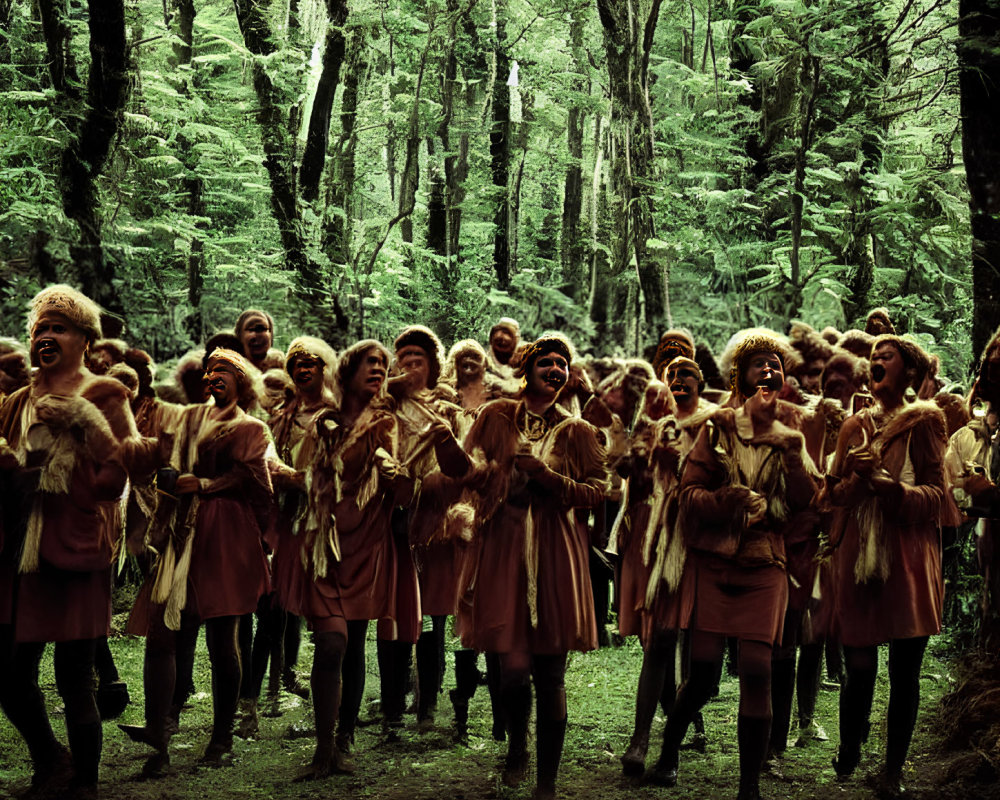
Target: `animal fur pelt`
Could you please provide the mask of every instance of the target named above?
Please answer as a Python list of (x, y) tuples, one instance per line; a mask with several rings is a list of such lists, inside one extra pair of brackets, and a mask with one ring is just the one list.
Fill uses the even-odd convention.
[[(868, 410), (860, 417), (864, 438), (859, 450), (869, 448), (876, 459), (876, 467), (883, 467), (882, 459), (896, 440), (906, 436), (906, 456), (899, 474), (891, 477), (903, 484), (914, 485), (915, 479), (911, 449), (914, 432), (918, 425), (928, 425), (930, 435), (943, 441), (947, 439), (945, 418), (938, 406), (929, 401), (916, 401), (906, 405), (884, 422), (881, 431), (877, 431), (871, 414)], [(872, 495), (854, 509), (859, 535), (859, 552), (854, 567), (854, 575), (856, 583), (864, 583), (874, 580), (883, 581), (888, 578), (891, 568), (890, 550), (884, 534), (884, 523), (888, 510), (879, 497)]]
[(44, 494), (68, 494), (75, 466), (82, 460), (90, 459), (97, 463), (104, 463), (113, 458), (118, 444), (110, 425), (96, 405), (81, 395), (69, 397), (45, 395), (36, 401), (34, 408), (37, 421), (28, 431), (27, 442), (23, 442), (22, 458), (27, 458), (27, 449), (47, 452), (40, 474), (38, 488), (40, 493), (35, 497), (30, 514), (19, 566), (20, 573), (36, 572), (39, 566), (39, 553), (43, 526)]

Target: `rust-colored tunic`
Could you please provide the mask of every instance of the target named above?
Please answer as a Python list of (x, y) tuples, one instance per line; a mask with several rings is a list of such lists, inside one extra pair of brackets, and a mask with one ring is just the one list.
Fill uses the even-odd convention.
[[(801, 434), (776, 421), (768, 434), (754, 434), (745, 411), (726, 408), (715, 412), (699, 434), (681, 476), (680, 515), (689, 551), (686, 578), (681, 586), (693, 611), (690, 624), (693, 629), (772, 644), (780, 641), (788, 591), (786, 575), (785, 532), (794, 525), (796, 516), (808, 509), (815, 493), (814, 471)], [(747, 528), (745, 518), (747, 488), (769, 499), (765, 519)]]
[[(82, 385), (79, 395), (61, 400), (66, 404), (60, 416), (43, 423), (58, 437), (61, 431), (74, 431), (81, 444), (73, 454), (66, 493), (38, 492), (24, 506), (29, 515), (32, 501), (42, 514), (37, 570), (14, 576), (17, 562), (11, 551), (15, 541), (7, 540), (4, 558), (7, 582), (13, 579), (16, 593), (15, 636), (18, 641), (51, 642), (91, 639), (108, 635), (110, 623), (111, 564), (118, 533), (118, 499), (126, 486), (126, 466), (132, 462), (126, 446), (140, 442), (122, 384), (112, 379), (93, 377)], [(42, 424), (34, 412), (42, 398), (34, 398), (28, 386), (8, 397), (0, 413), (0, 434), (15, 448), (25, 449), (28, 426)], [(100, 439), (104, 450), (112, 446), (111, 455), (86, 450)], [(5, 615), (9, 621), (11, 590), (8, 584), (2, 592), (7, 598)], [(106, 421), (108, 427), (103, 433), (96, 430)]]
[[(835, 631), (843, 645), (861, 647), (940, 632), (944, 590), (941, 564), (940, 517), (944, 492), (943, 458), (947, 442), (944, 416), (933, 403), (917, 402), (905, 406), (888, 420), (882, 421), (869, 408), (844, 422), (827, 486), (834, 513), (831, 535), (834, 546), (833, 574), (836, 612)], [(866, 445), (898, 483), (892, 495), (878, 499), (866, 481), (847, 469), (849, 449)]]
[[(394, 500), (389, 482), (378, 471), (375, 452), (380, 449), (390, 456), (394, 453), (396, 422), (390, 410), (369, 408), (350, 428), (341, 426), (339, 410), (324, 411), (315, 419), (319, 445), (309, 480), (310, 516), (298, 534), (289, 564), (302, 571), (300, 580), (295, 584), (280, 583), (279, 599), (288, 610), (304, 615), (314, 631), (346, 631), (346, 620), (394, 619), (398, 578), (397, 552), (392, 539), (391, 518)], [(317, 554), (321, 554), (325, 547), (325, 575), (316, 576)], [(413, 619), (407, 619), (408, 627), (419, 630), (419, 610), (414, 610)], [(328, 545), (332, 540), (339, 549), (339, 561)]]
[[(477, 568), (469, 573), (457, 621), (464, 645), (477, 650), (499, 653), (563, 654), (571, 650), (587, 651), (597, 646), (597, 635), (588, 567), (589, 533), (574, 513), (576, 509), (596, 506), (603, 499), (605, 483), (604, 453), (595, 428), (554, 405), (541, 417), (526, 411), (523, 401), (497, 400), (483, 407), (464, 444), (484, 474), (478, 499), (476, 541)], [(546, 472), (531, 480), (513, 466), (517, 446), (526, 446), (546, 464)]]

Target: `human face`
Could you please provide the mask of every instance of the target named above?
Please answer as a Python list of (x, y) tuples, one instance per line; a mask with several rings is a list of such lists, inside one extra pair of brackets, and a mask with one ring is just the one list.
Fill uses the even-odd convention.
[(811, 394), (821, 394), (821, 381), (824, 365), (823, 359), (815, 359), (805, 364), (799, 375), (799, 383), (802, 389)]
[(745, 393), (748, 397), (760, 391), (763, 399), (769, 400), (771, 394), (779, 392), (784, 383), (783, 367), (780, 358), (777, 353), (769, 352), (760, 352), (752, 355), (743, 373)]
[(481, 354), (473, 349), (462, 353), (458, 356), (455, 363), (457, 375), (466, 383), (471, 383), (481, 378), (485, 371), (485, 367), (483, 358)]
[(307, 396), (316, 396), (321, 393), (324, 374), (324, 363), (313, 355), (300, 355), (295, 358), (292, 366), (291, 375), (297, 392)]
[(851, 397), (859, 391), (861, 387), (855, 384), (852, 374), (847, 370), (837, 368), (825, 370), (822, 379), (822, 393), (824, 397), (840, 401), (843, 408), (848, 409), (850, 405)]
[(238, 397), (239, 378), (235, 367), (221, 359), (210, 358), (205, 373), (205, 378), (210, 396), (214, 399), (217, 406), (224, 408), (236, 402)]
[(430, 360), (425, 350), (417, 345), (405, 345), (397, 351), (396, 356), (397, 363), (401, 371), (406, 374), (411, 382), (412, 389), (417, 391), (427, 388), (430, 375)]
[(385, 357), (378, 349), (371, 347), (362, 356), (358, 367), (348, 384), (348, 391), (366, 401), (378, 394), (385, 380), (387, 365)]
[(905, 392), (907, 378), (905, 364), (900, 353), (896, 347), (890, 343), (886, 342), (876, 347), (871, 357), (872, 394), (876, 396), (901, 395)]
[(61, 313), (46, 311), (40, 315), (31, 333), (31, 350), (32, 360), (43, 370), (78, 367), (82, 365), (88, 342), (86, 334)]
[(668, 365), (665, 376), (667, 384), (678, 408), (682, 410), (688, 410), (696, 406), (699, 398), (699, 380), (698, 375), (690, 365), (682, 363), (676, 365), (672, 364)]
[(984, 360), (980, 374), (979, 385), (979, 390), (986, 401), (993, 405), (1000, 405), (1000, 341), (992, 345), (988, 352), (987, 358)]
[(254, 314), (246, 319), (239, 334), (239, 338), (243, 346), (246, 355), (253, 363), (258, 363), (264, 360), (273, 341), (273, 333), (267, 320), (263, 315)]
[(553, 402), (568, 380), (569, 370), (569, 364), (565, 357), (557, 352), (547, 352), (536, 358), (532, 366), (527, 384), (528, 391), (533, 395)]
[(490, 339), (490, 345), (497, 360), (505, 364), (513, 354), (517, 344), (517, 340), (508, 328), (498, 328), (492, 335)]

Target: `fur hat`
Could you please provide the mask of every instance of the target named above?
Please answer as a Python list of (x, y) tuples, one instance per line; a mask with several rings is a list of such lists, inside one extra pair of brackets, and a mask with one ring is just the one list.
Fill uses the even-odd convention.
[(877, 336), (872, 345), (872, 354), (881, 344), (892, 344), (900, 354), (904, 363), (907, 373), (907, 385), (917, 392), (927, 375), (932, 373), (933, 365), (933, 358), (919, 345), (910, 339), (887, 333)]
[(694, 359), (695, 351), (693, 337), (688, 331), (679, 329), (665, 331), (661, 336), (652, 363), (654, 375), (659, 380), (663, 380), (663, 370), (670, 361), (679, 356), (683, 356)]
[(852, 329), (845, 332), (841, 337), (838, 343), (838, 347), (847, 350), (856, 356), (867, 360), (870, 356), (874, 337), (867, 332), (856, 329)]
[(768, 330), (759, 328), (741, 332), (743, 336), (736, 341), (731, 340), (726, 349), (730, 354), (730, 387), (736, 397), (742, 402), (749, 396), (744, 386), (742, 377), (753, 356), (762, 353), (775, 353), (781, 361), (783, 369), (787, 371), (789, 349), (778, 334)]
[(336, 371), (336, 380), (338, 391), (338, 396), (345, 396), (348, 385), (361, 365), (362, 358), (368, 350), (375, 348), (383, 358), (387, 367), (391, 359), (391, 355), (381, 343), (373, 339), (365, 339), (355, 343), (341, 353)]
[(518, 322), (512, 318), (507, 317), (503, 317), (491, 328), (488, 339), (492, 339), (493, 335), (499, 330), (503, 329), (508, 331), (516, 341), (520, 338), (520, 327)]
[(884, 307), (879, 307), (870, 311), (866, 319), (865, 332), (871, 335), (876, 336), (883, 334), (895, 334), (896, 330), (890, 318), (888, 309)]
[(44, 313), (53, 312), (63, 315), (74, 325), (85, 333), (91, 344), (102, 336), (101, 321), (101, 310), (95, 302), (70, 286), (63, 284), (57, 284), (45, 288), (36, 294), (30, 303), (27, 322), (28, 334), (32, 335), (39, 319)]
[(560, 353), (570, 364), (573, 359), (573, 348), (569, 341), (562, 334), (553, 333), (544, 335), (527, 346), (518, 363), (515, 373), (516, 378), (525, 378), (530, 371), (534, 363), (541, 355), (552, 352)]
[(324, 385), (335, 397), (336, 393), (336, 382), (335, 377), (338, 364), (338, 358), (335, 350), (320, 338), (309, 336), (299, 336), (292, 341), (284, 358), (284, 371), (290, 376), (294, 367), (294, 361), (298, 356), (307, 355), (319, 360), (323, 365)]
[(416, 346), (422, 349), (427, 355), (429, 362), (429, 372), (427, 388), (431, 389), (435, 387), (440, 376), (443, 359), (443, 347), (438, 337), (429, 328), (419, 325), (414, 325), (406, 328), (399, 334), (394, 342), (394, 348), (397, 354), (404, 346)]
[(237, 390), (240, 403), (257, 398), (260, 394), (259, 384), (260, 374), (246, 359), (243, 355), (235, 351), (221, 347), (213, 350), (205, 358), (206, 372), (211, 361), (223, 361), (234, 369), (237, 380)]

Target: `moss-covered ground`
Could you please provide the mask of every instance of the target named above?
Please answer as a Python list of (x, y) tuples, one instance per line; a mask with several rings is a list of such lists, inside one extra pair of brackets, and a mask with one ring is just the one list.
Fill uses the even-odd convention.
[[(442, 800), (518, 800), (531, 796), (533, 780), (514, 790), (502, 786), (499, 776), (504, 746), (490, 739), (490, 710), (486, 688), (481, 686), (471, 706), (469, 745), (457, 745), (451, 736), (452, 712), (446, 691), (454, 685), (451, 656), (434, 728), (419, 734), (411, 715), (400, 743), (385, 743), (377, 723), (359, 729), (355, 749), (356, 774), (301, 784), (293, 780), (311, 756), (313, 744), (309, 731), (311, 707), (294, 695), (282, 694), (280, 718), (262, 718), (259, 734), (252, 740), (237, 739), (231, 767), (198, 767), (211, 724), (210, 676), (204, 642), (200, 642), (195, 675), (196, 690), (171, 746), (171, 772), (159, 781), (136, 781), (147, 751), (126, 739), (113, 722), (105, 723), (100, 793), (103, 798), (181, 800), (358, 797)], [(738, 680), (724, 674), (719, 695), (704, 710), (709, 743), (705, 752), (683, 751), (678, 788), (667, 790), (622, 777), (619, 759), (631, 732), (635, 690), (642, 654), (636, 641), (570, 657), (567, 678), (570, 722), (559, 781), (561, 797), (618, 800), (637, 798), (728, 798), (737, 795), (738, 762), (735, 737)], [(884, 661), (878, 678), (872, 733), (858, 774), (849, 782), (837, 783), (830, 763), (836, 751), (838, 690), (821, 690), (817, 716), (831, 738), (800, 749), (790, 745), (785, 756), (761, 782), (764, 798), (835, 798), (847, 800), (874, 796), (871, 777), (879, 767), (884, 746), (887, 681)], [(995, 786), (979, 783), (970, 795), (960, 756), (942, 750), (940, 698), (955, 684), (941, 641), (932, 640), (922, 671), (922, 704), (904, 781), (912, 798), (1000, 797)], [(0, 796), (12, 795), (28, 786), (31, 765), (23, 743), (6, 720), (0, 717)], [(134, 699), (120, 721), (142, 724), (142, 639), (118, 636), (110, 641), (119, 667)], [(58, 737), (65, 738), (49, 658), (44, 659), (41, 679)], [(369, 642), (367, 702), (379, 694), (373, 641)], [(663, 719), (657, 716), (648, 764), (655, 760)], [(313, 649), (305, 635), (299, 668), (307, 671)]]

